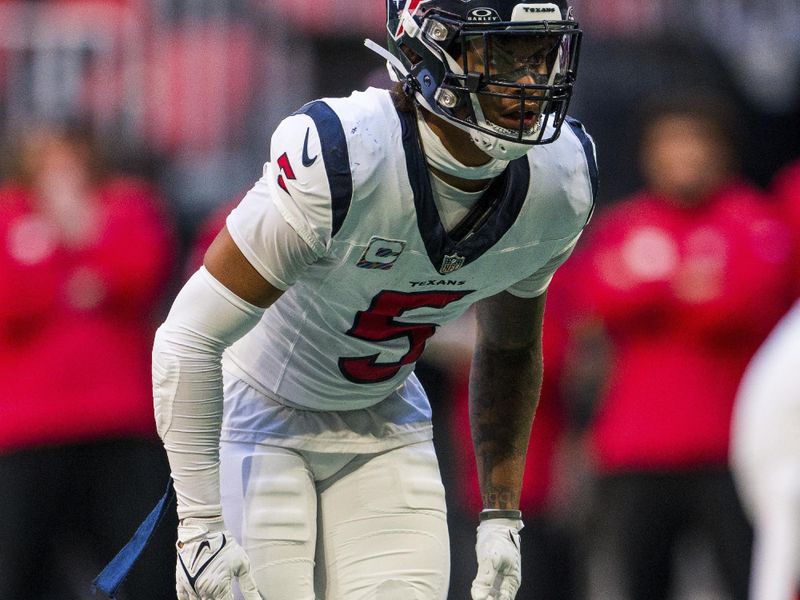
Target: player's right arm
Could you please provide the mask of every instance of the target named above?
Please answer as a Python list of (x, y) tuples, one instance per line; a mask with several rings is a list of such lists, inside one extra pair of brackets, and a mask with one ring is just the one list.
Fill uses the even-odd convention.
[(223, 227), (210, 246), (204, 257), (204, 268), (227, 289), (243, 300), (259, 308), (265, 309), (281, 296), (284, 291), (270, 283), (252, 266), (232, 239), (227, 227)]
[(325, 241), (321, 239), (330, 229), (330, 199), (323, 160), (312, 161), (307, 168), (302, 159), (309, 150), (319, 154), (319, 141), (308, 117), (288, 117), (272, 136), (272, 161), (265, 166), (263, 176), (228, 217), (225, 225), (206, 253), (203, 264), (181, 290), (155, 338), (152, 363), (155, 411), (158, 431), (167, 452), (177, 498), (179, 515), (177, 582), (179, 599), (231, 599), (230, 581), (237, 576), (246, 600), (260, 598), (249, 572), (247, 557), (226, 529), (222, 517), (219, 476), (219, 443), (223, 408), (222, 353), (255, 326), (269, 306), (325, 251)]
[[(178, 294), (166, 320), (156, 333), (152, 360), (154, 400), (157, 427), (167, 452), (178, 503), (179, 518), (176, 587), (179, 600), (232, 599), (231, 582), (235, 577), (246, 600), (257, 600), (261, 598), (251, 574), (248, 557), (227, 529), (222, 518), (219, 477), (219, 445), (223, 400), (221, 360), (223, 351), (257, 324), (264, 312), (283, 292), (282, 288), (264, 278), (246, 258), (225, 227), (217, 236), (205, 256), (204, 265), (190, 279)], [(278, 246), (284, 245), (291, 247), (280, 260), (266, 260), (269, 265), (286, 267), (282, 274), (298, 273), (314, 255), (286, 222), (273, 214), (271, 227)]]
[(223, 351), (256, 324), (266, 308), (279, 297), (282, 291), (264, 279), (250, 264), (230, 237), (227, 228), (223, 228), (207, 252), (203, 267), (194, 274), (178, 294), (167, 318), (156, 334), (152, 361), (155, 411), (158, 430), (168, 456), (177, 497), (179, 518), (176, 578), (177, 596), (181, 599), (207, 598), (232, 599), (231, 580), (237, 577), (246, 600), (257, 600), (261, 597), (250, 574), (248, 557), (227, 530), (222, 519), (219, 480), (219, 442), (222, 414), (222, 382), (221, 359)]

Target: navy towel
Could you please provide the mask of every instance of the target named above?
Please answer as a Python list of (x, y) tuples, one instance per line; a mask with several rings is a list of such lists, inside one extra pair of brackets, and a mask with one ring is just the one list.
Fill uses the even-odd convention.
[(174, 489), (170, 478), (165, 493), (134, 534), (130, 540), (96, 577), (93, 581), (93, 591), (99, 590), (112, 600), (145, 548), (169, 507), (175, 497)]

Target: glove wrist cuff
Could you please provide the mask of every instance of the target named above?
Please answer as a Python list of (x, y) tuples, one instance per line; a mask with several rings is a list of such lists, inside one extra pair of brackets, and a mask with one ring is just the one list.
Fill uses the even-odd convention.
[(483, 509), (479, 515), (479, 522), (481, 522), (492, 519), (501, 519), (522, 520), (522, 513), (520, 510), (512, 509), (490, 509)]
[(182, 519), (178, 527), (178, 538), (179, 542), (184, 544), (225, 530), (225, 525), (221, 516), (204, 518), (200, 517), (189, 517)]

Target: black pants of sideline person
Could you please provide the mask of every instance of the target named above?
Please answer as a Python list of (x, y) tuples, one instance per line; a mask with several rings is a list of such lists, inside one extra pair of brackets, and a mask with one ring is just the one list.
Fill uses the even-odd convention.
[[(163, 450), (158, 443), (141, 440), (109, 440), (83, 444), (31, 449), (0, 456), (0, 598), (18, 600), (82, 600), (90, 597), (91, 580), (127, 541), (161, 495), (169, 472)], [(166, 600), (175, 598), (175, 517), (173, 507), (169, 516), (156, 533), (150, 545), (120, 590), (119, 600)]]
[(604, 477), (598, 482), (591, 537), (596, 549), (603, 546), (609, 555), (604, 557), (605, 563), (612, 566), (614, 577), (619, 577), (626, 600), (666, 600), (672, 591), (670, 586), (674, 580), (675, 552), (678, 542), (687, 534), (698, 536), (711, 552), (718, 571), (718, 579), (732, 600), (747, 600), (752, 540), (752, 530), (742, 509), (730, 473), (721, 469), (700, 469), (691, 471), (658, 473), (638, 472)]

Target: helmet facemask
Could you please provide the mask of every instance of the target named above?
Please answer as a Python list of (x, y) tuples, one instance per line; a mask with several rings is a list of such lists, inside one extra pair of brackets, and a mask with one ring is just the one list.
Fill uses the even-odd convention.
[[(564, 18), (556, 4), (515, 4), (509, 20), (501, 21), (494, 10), (495, 20), (482, 21), (470, 20), (478, 11), (491, 12), (484, 9), (472, 9), (466, 19), (437, 8), (437, 2), (423, 3), (415, 15), (404, 10), (400, 15), (399, 35), (389, 35), (390, 50), (399, 61), (390, 60), (396, 79), (403, 81), (418, 103), (435, 114), (469, 132), (477, 146), (492, 157), (509, 160), (524, 155), (531, 145), (549, 143), (557, 138), (567, 110), (577, 69), (581, 32), (572, 18)], [(535, 21), (521, 8), (534, 6), (545, 9), (534, 13)]]

